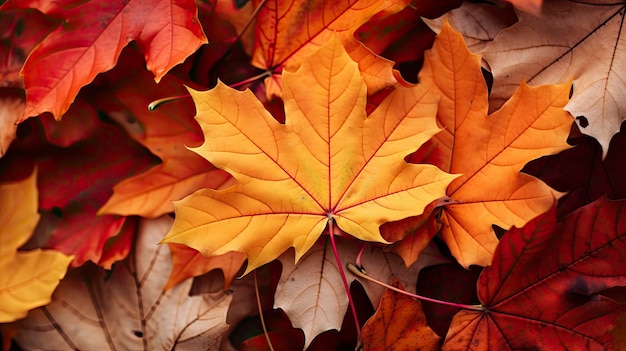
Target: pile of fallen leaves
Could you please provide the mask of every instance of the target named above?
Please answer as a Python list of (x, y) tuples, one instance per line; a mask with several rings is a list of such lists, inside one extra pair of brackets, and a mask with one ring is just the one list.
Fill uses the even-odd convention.
[(289, 0), (56, 1), (0, 0), (0, 250), (0, 328), (4, 350), (115, 350), (330, 350), (589, 350), (626, 349), (626, 162), (626, 138), (619, 131), (626, 114), (626, 42), (621, 40), (626, 3), (605, 1), (533, 0), (493, 1), (381, 0), (311, 1)]

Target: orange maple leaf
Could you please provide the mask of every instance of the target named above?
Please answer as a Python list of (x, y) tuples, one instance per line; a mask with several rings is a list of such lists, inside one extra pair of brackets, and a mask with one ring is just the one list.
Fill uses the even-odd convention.
[(207, 257), (203, 256), (196, 250), (184, 245), (170, 243), (169, 245), (172, 255), (172, 270), (163, 290), (168, 290), (189, 278), (199, 276), (207, 273), (215, 269), (219, 269), (222, 271), (224, 280), (224, 290), (228, 288), (244, 263), (246, 258), (244, 254), (237, 252), (229, 252), (223, 255)]
[(510, 3), (514, 6), (519, 9), (535, 16), (539, 16), (541, 13), (541, 8), (544, 0), (505, 0)]
[(296, 261), (317, 241), (329, 221), (334, 220), (341, 229), (359, 239), (367, 241), (384, 242), (378, 227), (385, 222), (420, 214), (427, 204), (444, 195), (446, 187), (455, 176), (447, 174), (432, 165), (417, 165), (404, 162), (404, 157), (415, 150), (438, 131), (434, 118), (438, 97), (431, 93), (431, 86), (421, 84), (411, 88), (397, 89), (370, 116), (366, 116), (366, 88), (356, 63), (352, 61), (337, 39), (333, 38), (317, 52), (295, 73), (285, 72), (283, 76), (286, 119), (285, 125), (277, 123), (250, 91), (239, 92), (221, 84), (207, 92), (190, 91), (197, 108), (197, 119), (204, 131), (205, 143), (194, 150), (216, 166), (229, 172), (239, 182), (234, 186), (223, 190), (203, 189), (175, 203), (176, 217), (173, 227), (163, 241), (181, 243), (196, 249), (205, 255), (217, 255), (232, 251), (245, 252), (248, 256), (247, 272), (275, 259), (290, 247), (294, 247)]
[(18, 8), (35, 8), (48, 15), (64, 22), (32, 51), (22, 69), (27, 97), (27, 103), (23, 119), (50, 111), (58, 120), (67, 110), (81, 88), (91, 82), (97, 74), (113, 68), (123, 48), (134, 39), (146, 57), (147, 68), (154, 73), (157, 82), (173, 67), (181, 62), (207, 41), (197, 17), (197, 8), (192, 0), (160, 1), (161, 0), (113, 2), (106, 0), (96, 0), (79, 3), (65, 1), (51, 2), (29, 1), (9, 1), (2, 6), (3, 10)]
[(439, 106), (438, 121), (445, 129), (431, 140), (436, 146), (436, 151), (424, 159), (445, 171), (462, 175), (451, 183), (447, 191), (452, 203), (443, 207), (441, 217), (443, 238), (459, 263), (466, 267), (473, 264), (484, 266), (489, 265), (498, 241), (491, 227), (494, 223), (502, 228), (521, 227), (536, 216), (549, 210), (561, 194), (557, 192), (538, 179), (519, 172), (527, 162), (545, 155), (553, 154), (570, 147), (566, 141), (574, 119), (563, 108), (567, 102), (571, 84), (531, 87), (523, 83), (501, 109), (488, 116), (487, 88), (480, 67), (480, 57), (471, 53), (466, 47), (462, 36), (451, 28), (446, 21), (432, 50), (426, 53), (426, 60), (420, 76), (420, 82), (436, 85), (441, 92), (442, 98)]
[[(401, 351), (406, 350), (441, 350), (441, 339), (428, 325), (420, 301), (403, 294), (390, 290), (386, 290), (375, 313), (365, 324), (362, 330), (364, 351), (375, 350)], [(395, 277), (392, 285), (396, 288), (405, 289)]]
[[(337, 36), (343, 44), (352, 59), (358, 62), (370, 94), (387, 86), (394, 85), (397, 81), (393, 72), (393, 62), (377, 55), (354, 38), (354, 32), (376, 14), (391, 14), (401, 10), (410, 2), (406, 0), (353, 0), (336, 2), (285, 0), (271, 0), (265, 2), (257, 17), (255, 36), (255, 46), (252, 64), (259, 68), (274, 71), (283, 67), (291, 71), (295, 70), (313, 53), (333, 36)], [(282, 82), (280, 75), (274, 75), (266, 79), (266, 87), (268, 95), (275, 94), (280, 95)], [(259, 6), (260, 1), (255, 1), (255, 6)]]

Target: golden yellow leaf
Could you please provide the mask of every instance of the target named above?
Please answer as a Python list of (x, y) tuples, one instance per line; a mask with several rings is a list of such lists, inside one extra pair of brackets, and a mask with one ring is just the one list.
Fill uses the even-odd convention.
[(513, 226), (521, 227), (535, 217), (551, 208), (560, 194), (536, 178), (519, 172), (527, 162), (544, 155), (556, 153), (569, 147), (566, 141), (573, 119), (563, 108), (568, 101), (571, 84), (531, 87), (523, 83), (501, 109), (488, 116), (487, 88), (480, 67), (480, 57), (469, 52), (461, 36), (445, 23), (432, 50), (427, 52), (424, 66), (419, 79), (427, 84), (433, 83), (441, 90), (442, 98), (438, 113), (438, 122), (447, 129), (432, 138), (437, 147), (436, 156), (426, 160), (448, 172), (462, 175), (451, 183), (447, 192), (453, 203), (444, 207), (440, 218), (443, 223), (442, 236), (456, 259), (465, 267), (473, 264), (484, 266), (489, 265), (498, 240), (492, 229), (492, 223), (507, 229)]
[(240, 92), (221, 84), (207, 92), (190, 91), (198, 110), (196, 118), (204, 131), (205, 143), (194, 150), (216, 166), (229, 172), (239, 183), (225, 190), (203, 189), (176, 203), (176, 219), (172, 229), (162, 241), (181, 243), (196, 249), (205, 255), (219, 255), (232, 250), (248, 254), (247, 272), (275, 259), (290, 247), (294, 247), (296, 261), (316, 242), (331, 218), (341, 229), (359, 239), (367, 241), (384, 242), (378, 227), (385, 222), (420, 214), (427, 204), (445, 194), (446, 187), (455, 176), (444, 173), (434, 166), (409, 164), (403, 159), (438, 131), (434, 118), (438, 98), (432, 94), (430, 86), (421, 84), (411, 88), (397, 89), (368, 118), (365, 111), (366, 89), (357, 66), (349, 57), (338, 40), (333, 38), (295, 73), (283, 73), (283, 82), (286, 119), (285, 125), (277, 123), (250, 91)]
[(73, 258), (52, 250), (34, 250), (27, 252), (17, 252), (18, 248), (24, 244), (32, 234), (39, 219), (38, 209), (38, 196), (35, 170), (30, 177), (23, 181), (8, 184), (0, 185), (0, 323), (14, 321), (25, 316), (30, 309), (47, 304), (50, 300), (50, 296), (66, 272), (69, 264)]

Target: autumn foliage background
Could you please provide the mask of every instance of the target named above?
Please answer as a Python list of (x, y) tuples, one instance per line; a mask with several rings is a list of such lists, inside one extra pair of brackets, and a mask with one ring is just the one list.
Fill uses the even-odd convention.
[[(4, 349), (78, 349), (343, 350), (361, 347), (365, 350), (626, 350), (626, 281), (625, 136), (619, 131), (626, 114), (624, 43), (621, 36), (626, 3), (603, 1), (529, 0), (501, 1), (351, 0), (332, 2), (291, 0), (51, 1), (0, 1), (0, 328)], [(385, 288), (382, 284), (435, 300), (425, 301)]]

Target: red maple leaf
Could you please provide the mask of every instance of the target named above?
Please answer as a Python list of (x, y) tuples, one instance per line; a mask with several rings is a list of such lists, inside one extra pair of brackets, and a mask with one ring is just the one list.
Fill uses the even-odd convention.
[(154, 73), (157, 82), (174, 66), (180, 63), (207, 41), (197, 18), (197, 9), (193, 0), (157, 0), (145, 1), (133, 0), (117, 1), (99, 0), (87, 1), (67, 0), (44, 2), (34, 1), (10, 1), (1, 6), (0, 11), (18, 8), (34, 8), (56, 19), (60, 19), (63, 23), (40, 43), (27, 59), (21, 71), (27, 92), (27, 106), (23, 118), (34, 116), (50, 111), (58, 119), (67, 110), (81, 88), (91, 82), (98, 73), (104, 72), (114, 67), (123, 48), (131, 41), (135, 40), (145, 56), (148, 69)]
[(624, 306), (600, 293), (613, 287), (626, 285), (626, 266), (623, 253), (626, 249), (626, 201), (613, 202), (603, 198), (575, 212), (562, 223), (557, 223), (555, 209), (535, 219), (521, 229), (513, 228), (504, 235), (495, 253), (492, 265), (484, 269), (479, 278), (477, 285), (478, 296), (483, 306), (481, 311), (463, 310), (454, 317), (444, 345), (444, 350), (518, 350), (523, 349), (560, 350), (582, 349), (587, 350), (606, 350), (612, 339), (610, 332)]

